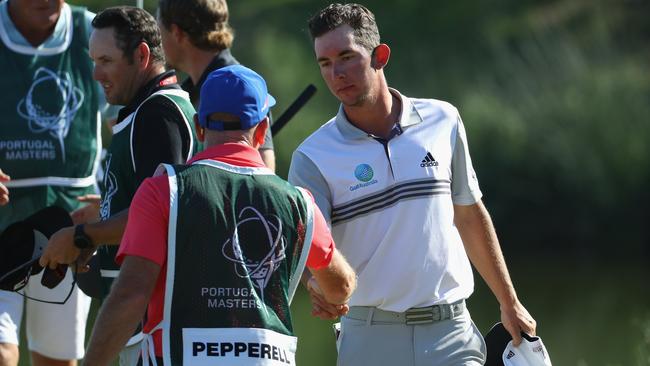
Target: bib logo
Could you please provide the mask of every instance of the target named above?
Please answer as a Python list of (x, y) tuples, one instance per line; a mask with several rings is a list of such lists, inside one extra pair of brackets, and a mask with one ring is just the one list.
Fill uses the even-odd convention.
[[(276, 216), (264, 217), (258, 210), (251, 206), (247, 206), (240, 211), (239, 216), (240, 221), (236, 223), (235, 229), (232, 235), (222, 246), (222, 254), (228, 259), (234, 263), (236, 274), (241, 278), (250, 278), (255, 286), (259, 291), (262, 304), (264, 301), (264, 290), (268, 283), (272, 275), (279, 267), (282, 261), (286, 258), (285, 251), (286, 246), (285, 239), (282, 235), (282, 221)], [(259, 232), (260, 227), (265, 234), (264, 238), (256, 238), (255, 241), (262, 241), (266, 240), (269, 251), (262, 256), (257, 258), (249, 257), (242, 251), (242, 245), (240, 245), (240, 233)], [(258, 230), (251, 230), (251, 225), (256, 225)], [(249, 246), (243, 245), (244, 249)], [(248, 228), (240, 229), (245, 226)]]
[(377, 183), (378, 182), (375, 178), (373, 181), (374, 172), (371, 166), (367, 164), (359, 164), (355, 169), (354, 174), (357, 179), (362, 183), (357, 184), (349, 187), (350, 191), (354, 191), (360, 188), (369, 186)]
[(117, 179), (114, 174), (110, 171), (110, 167), (112, 158), (112, 154), (108, 154), (106, 158), (105, 168), (103, 180), (103, 184), (105, 193), (100, 205), (100, 216), (103, 221), (110, 217), (111, 205), (111, 201), (113, 196), (117, 193), (118, 189)]
[(70, 74), (65, 71), (58, 74), (42, 66), (35, 73), (30, 87), (25, 97), (18, 102), (17, 110), (18, 114), (27, 120), (29, 130), (35, 134), (47, 132), (53, 137), (57, 139), (61, 147), (62, 159), (65, 164), (65, 147), (64, 140), (68, 134), (71, 123), (84, 100), (84, 96), (81, 90), (73, 85)]

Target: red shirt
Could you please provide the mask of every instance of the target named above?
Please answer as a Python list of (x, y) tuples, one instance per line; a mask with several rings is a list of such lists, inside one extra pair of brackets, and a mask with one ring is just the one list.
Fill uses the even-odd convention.
[[(167, 175), (162, 175), (145, 179), (137, 191), (130, 205), (127, 227), (121, 242), (116, 259), (117, 263), (121, 264), (126, 256), (138, 256), (152, 261), (162, 267), (147, 309), (147, 320), (144, 326), (145, 333), (149, 332), (154, 327), (162, 320), (163, 312), (165, 288), (167, 249), (167, 240), (169, 216), (169, 190), (168, 179)], [(228, 143), (211, 147), (198, 154), (187, 163), (191, 163), (198, 160), (211, 159), (233, 165), (245, 167), (265, 167), (260, 155), (256, 149), (246, 145), (234, 143)], [(335, 246), (328, 227), (324, 218), (318, 207), (314, 203), (314, 230), (312, 243), (306, 264), (308, 268), (315, 269), (323, 268), (330, 263)], [(154, 342), (157, 356), (161, 356), (161, 332), (157, 331), (154, 335)]]

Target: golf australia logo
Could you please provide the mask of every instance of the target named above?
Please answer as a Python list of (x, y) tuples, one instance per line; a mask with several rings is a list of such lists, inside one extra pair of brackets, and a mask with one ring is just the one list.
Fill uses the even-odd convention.
[(350, 191), (354, 191), (360, 188), (366, 187), (377, 183), (378, 181), (375, 179), (373, 179), (374, 175), (374, 172), (371, 166), (367, 164), (360, 164), (355, 167), (354, 174), (357, 180), (361, 182), (355, 185), (349, 187)]
[(37, 134), (47, 132), (58, 141), (61, 149), (62, 160), (65, 164), (65, 147), (64, 140), (68, 134), (71, 123), (84, 100), (84, 96), (81, 90), (73, 85), (70, 74), (66, 72), (57, 73), (45, 67), (40, 67), (35, 73), (30, 87), (26, 96), (17, 104), (17, 112), (20, 116), (28, 121), (28, 128), (32, 133)]
[[(238, 215), (239, 221), (235, 223), (235, 229), (231, 236), (222, 246), (222, 254), (234, 264), (236, 275), (242, 278), (250, 278), (255, 288), (259, 289), (259, 294), (262, 304), (264, 301), (264, 291), (272, 275), (279, 267), (286, 256), (285, 252), (286, 244), (285, 239), (282, 235), (282, 223), (279, 217), (274, 215), (265, 216), (252, 206), (247, 206), (242, 209)], [(261, 228), (264, 236), (256, 240), (266, 242), (268, 250), (263, 256), (254, 257), (250, 255), (250, 251), (244, 252), (243, 248), (251, 247), (251, 243), (240, 243), (240, 231), (244, 233), (253, 232), (259, 233)]]

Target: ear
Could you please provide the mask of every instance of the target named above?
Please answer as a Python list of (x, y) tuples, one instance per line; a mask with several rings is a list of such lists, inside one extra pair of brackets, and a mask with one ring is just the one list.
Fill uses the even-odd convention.
[(143, 41), (139, 44), (134, 53), (134, 61), (140, 65), (142, 69), (146, 69), (150, 63), (150, 49), (147, 43)]
[(371, 58), (371, 66), (375, 69), (379, 70), (384, 68), (387, 64), (390, 57), (390, 49), (388, 45), (383, 43), (377, 46), (376, 46), (372, 53)]
[(197, 139), (202, 143), (205, 139), (205, 132), (204, 128), (200, 126), (198, 119), (198, 114), (195, 113), (193, 117)]
[(263, 145), (264, 144), (266, 132), (269, 127), (269, 121), (268, 116), (258, 124), (254, 132), (253, 139), (254, 146), (256, 149)]

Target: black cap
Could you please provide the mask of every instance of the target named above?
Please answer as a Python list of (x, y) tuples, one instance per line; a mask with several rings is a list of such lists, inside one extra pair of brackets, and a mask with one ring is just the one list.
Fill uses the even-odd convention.
[(0, 272), (0, 290), (17, 291), (23, 288), (31, 276), (39, 273), (43, 268), (37, 263), (51, 235), (62, 228), (73, 225), (69, 212), (58, 206), (50, 206), (35, 213), (24, 220), (16, 222), (8, 226), (0, 235)]

